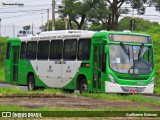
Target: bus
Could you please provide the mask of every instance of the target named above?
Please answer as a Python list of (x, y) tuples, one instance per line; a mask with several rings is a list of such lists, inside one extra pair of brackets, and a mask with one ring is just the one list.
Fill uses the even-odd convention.
[(33, 36), (12, 38), (8, 38), (7, 43), (6, 57), (5, 64), (5, 81), (11, 84), (15, 84), (28, 86), (28, 90), (35, 90), (39, 88), (59, 88), (72, 92), (79, 89), (80, 93), (89, 92), (120, 93), (148, 93), (152, 94), (154, 89), (155, 72), (154, 67), (154, 59), (153, 44), (150, 36), (146, 34), (135, 33), (129, 32), (102, 31), (96, 32), (92, 31), (78, 30), (62, 30), (60, 31), (54, 31), (42, 32), (37, 36)]

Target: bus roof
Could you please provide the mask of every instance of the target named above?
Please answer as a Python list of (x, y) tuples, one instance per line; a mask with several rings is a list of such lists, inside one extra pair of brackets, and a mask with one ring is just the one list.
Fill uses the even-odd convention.
[(108, 38), (108, 35), (111, 34), (126, 34), (135, 35), (148, 36), (150, 36), (146, 34), (134, 33), (126, 31), (122, 32), (121, 30), (121, 32), (113, 31), (109, 31), (103, 30), (99, 32), (94, 31), (82, 30), (60, 30), (56, 31), (53, 31), (41, 32), (39, 35), (35, 36), (22, 37), (16, 38), (9, 38), (8, 41), (16, 40), (25, 41), (38, 41), (47, 40), (62, 39), (73, 39), (86, 38), (90, 38), (94, 37), (99, 38)]

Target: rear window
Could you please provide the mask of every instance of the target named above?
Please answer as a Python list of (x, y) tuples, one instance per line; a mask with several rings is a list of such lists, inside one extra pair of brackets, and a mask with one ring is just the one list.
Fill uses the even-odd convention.
[(6, 55), (6, 59), (10, 59), (10, 55), (11, 47), (11, 43), (7, 43), (7, 50)]

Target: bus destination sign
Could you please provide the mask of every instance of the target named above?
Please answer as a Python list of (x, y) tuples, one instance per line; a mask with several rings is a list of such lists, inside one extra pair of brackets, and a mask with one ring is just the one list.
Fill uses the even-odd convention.
[(131, 42), (144, 43), (151, 44), (151, 38), (148, 36), (143, 36), (135, 35), (121, 34), (111, 34), (109, 35), (109, 39), (110, 41), (125, 42)]

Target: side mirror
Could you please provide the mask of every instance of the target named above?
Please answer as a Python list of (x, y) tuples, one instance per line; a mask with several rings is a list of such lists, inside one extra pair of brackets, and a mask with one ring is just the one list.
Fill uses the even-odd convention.
[(105, 53), (108, 53), (109, 51), (109, 45), (105, 45)]

